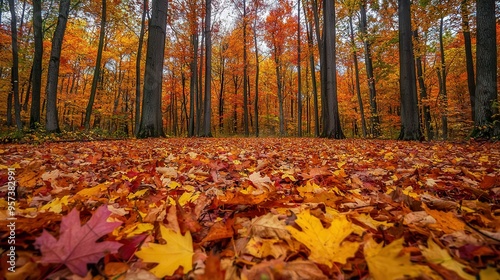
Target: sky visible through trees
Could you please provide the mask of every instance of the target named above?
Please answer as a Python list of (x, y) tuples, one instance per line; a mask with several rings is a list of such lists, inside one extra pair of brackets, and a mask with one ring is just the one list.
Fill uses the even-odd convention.
[[(342, 0), (334, 2), (335, 33), (323, 32), (333, 29), (325, 24), (325, 1), (301, 0), (299, 22), (297, 1), (234, 0), (214, 1), (168, 0), (166, 27), (165, 36), (164, 61), (160, 81), (161, 108), (155, 110), (162, 133), (145, 135), (198, 136), (206, 135), (221, 136), (239, 135), (292, 136), (300, 134), (304, 136), (401, 138), (406, 139), (460, 139), (470, 135), (488, 138), (498, 136), (498, 82), (490, 82), (483, 95), (476, 96), (475, 81), (476, 62), (476, 38), (482, 29), (498, 50), (500, 40), (498, 19), (500, 7), (491, 0), (489, 8), (496, 12), (489, 19), (490, 27), (477, 30), (476, 1), (412, 1), (408, 20), (411, 24), (410, 34), (405, 35), (411, 42), (409, 61), (415, 61), (409, 87), (415, 89), (417, 96), (407, 100), (401, 94), (400, 56), (400, 21), (398, 11), (403, 1)], [(7, 1), (2, 1), (0, 21), (0, 100), (0, 119), (2, 130), (9, 131), (17, 127), (45, 128), (49, 131), (73, 131), (96, 130), (124, 136), (134, 136), (139, 130), (143, 102), (142, 97), (149, 87), (145, 79), (149, 35), (152, 18), (152, 3), (136, 0), (115, 1), (71, 1), (61, 48), (58, 73), (48, 64), (58, 62), (51, 56), (58, 19), (59, 1), (41, 1), (42, 32), (42, 67), (36, 61), (34, 7), (31, 1), (14, 1), (17, 33), (17, 60), (12, 57), (12, 18)], [(405, 100), (416, 106), (418, 117), (405, 115), (402, 105)], [(485, 51), (498, 68), (498, 58), (491, 45)], [(402, 131), (411, 125), (400, 126), (406, 121), (413, 122), (411, 136), (405, 137)], [(211, 3), (210, 28), (206, 28), (206, 3)], [(144, 38), (140, 36), (142, 15), (145, 3)], [(336, 73), (332, 86), (327, 79), (334, 69)], [(478, 121), (474, 122), (474, 114), (487, 114)], [(19, 77), (14, 87), (12, 82), (16, 69)], [(335, 51), (323, 57), (323, 49)], [(493, 65), (488, 72), (491, 81)], [(476, 112), (476, 99), (481, 101)], [(335, 128), (336, 133), (324, 133)]]

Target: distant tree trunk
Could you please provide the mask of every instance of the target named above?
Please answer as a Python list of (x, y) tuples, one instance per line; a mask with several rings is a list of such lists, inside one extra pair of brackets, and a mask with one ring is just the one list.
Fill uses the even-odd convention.
[(22, 130), (22, 126), (21, 117), (20, 113), (21, 109), (19, 97), (19, 61), (18, 52), (17, 29), (17, 25), (14, 0), (9, 0), (9, 6), (11, 17), (11, 27), (12, 51), (13, 63), (11, 75), (12, 86), (12, 90), (14, 101), (14, 109), (16, 126), (18, 130)]
[[(198, 68), (197, 83), (198, 87), (196, 93), (196, 115), (195, 136), (201, 136), (202, 132), (203, 124), (202, 125), (203, 117), (203, 105), (204, 107), (203, 96), (204, 92), (203, 87), (204, 53), (205, 38), (205, 34), (202, 29), (201, 44), (199, 48), (200, 52)], [(203, 21), (202, 24), (203, 27)]]
[[(417, 77), (420, 93), (420, 99), (423, 109), (423, 116), (424, 126), (427, 138), (427, 140), (432, 140), (434, 136), (433, 133), (433, 129), (431, 121), (430, 108), (428, 104), (428, 100), (427, 89), (424, 81), (423, 72), (423, 68), (421, 56), (421, 52), (422, 51), (418, 50), (415, 60), (416, 60), (416, 65)], [(414, 38), (417, 44), (420, 46), (419, 41), (420, 41), (417, 30), (414, 30)]]
[(371, 122), (370, 132), (373, 137), (377, 137), (380, 136), (380, 119), (378, 115), (378, 110), (377, 106), (376, 93), (375, 79), (373, 69), (373, 65), (371, 53), (371, 43), (368, 37), (367, 25), (367, 21), (366, 0), (363, 0), (361, 4), (360, 15), (361, 15), (360, 26), (361, 31), (363, 39), (365, 52), (365, 65), (367, 74), (367, 78), (370, 95), (370, 124)]
[(470, 98), (471, 106), (472, 120), (474, 123), (475, 117), (475, 80), (473, 60), (472, 47), (470, 29), (469, 23), (468, 0), (461, 0), (461, 7), (462, 25), (464, 41), (467, 75), (468, 89)]
[(92, 113), (92, 109), (97, 89), (97, 85), (100, 74), (101, 66), (102, 54), (103, 50), (105, 33), (106, 17), (106, 0), (101, 0), (101, 14), (100, 31), (96, 64), (94, 70), (93, 78), (89, 100), (86, 110), (85, 120), (84, 125), (86, 130), (90, 129), (90, 121)]
[(47, 83), (46, 90), (47, 94), (46, 115), (46, 132), (60, 132), (58, 121), (57, 100), (57, 93), (59, 72), (60, 58), (63, 40), (70, 7), (70, 0), (60, 0), (59, 15), (52, 41), (52, 47), (49, 61)]
[(309, 61), (311, 72), (311, 78), (313, 97), (313, 101), (314, 121), (315, 125), (314, 131), (315, 129), (314, 135), (319, 138), (320, 134), (319, 111), (318, 92), (316, 78), (316, 68), (315, 61), (313, 53), (313, 33), (312, 26), (306, 22), (307, 34), (309, 54)]
[(34, 52), (32, 84), (32, 98), (30, 114), (30, 128), (34, 129), (41, 122), (40, 115), (40, 103), (42, 80), (42, 70), (43, 48), (43, 35), (42, 26), (41, 3), (42, 0), (33, 0), (33, 15), (34, 37)]
[(301, 34), (300, 13), (301, 13), (300, 6), (300, 1), (302, 0), (297, 0), (297, 10), (298, 16), (297, 14), (298, 19), (297, 26), (297, 67), (298, 82), (297, 99), (298, 106), (297, 107), (298, 113), (297, 118), (298, 116), (298, 137), (302, 137), (302, 93), (301, 70)]
[(139, 37), (138, 47), (136, 61), (136, 79), (135, 83), (136, 91), (135, 98), (136, 96), (135, 105), (135, 129), (134, 134), (137, 134), (139, 129), (141, 112), (141, 67), (142, 53), (144, 37), (145, 29), (145, 20), (148, 9), (149, 0), (144, 0), (143, 4), (143, 8), (141, 20), (141, 27)]
[(401, 130), (398, 139), (403, 140), (421, 140), (421, 132), (419, 122), (419, 116), (417, 94), (416, 90), (415, 65), (413, 53), (412, 38), (411, 21), (410, 0), (399, 0), (398, 8), (399, 22), (399, 46), (400, 68), (400, 92), (401, 114)]
[(152, 0), (152, 15), (149, 23), (145, 71), (143, 92), (144, 96), (142, 104), (142, 110), (140, 126), (137, 137), (141, 138), (150, 137), (159, 137), (164, 136), (162, 117), (162, 91), (163, 69), (166, 29), (166, 21), (168, 1), (164, 0)]
[[(255, 133), (255, 137), (259, 137), (259, 112), (258, 108), (259, 96), (259, 74), (260, 76), (259, 50), (257, 42), (257, 17), (255, 17), (253, 28), (254, 43), (255, 65), (256, 68), (255, 73), (255, 83), (254, 87), (255, 92), (254, 107), (254, 117)], [(255, 13), (257, 13), (258, 6), (257, 5)]]
[(476, 64), (476, 76), (475, 109), (475, 126), (472, 135), (475, 138), (490, 138), (500, 136), (500, 119), (498, 115), (497, 84), (497, 63), (496, 40), (495, 4), (495, 0), (476, 0), (477, 14), (477, 29)]
[(349, 16), (349, 21), (350, 33), (351, 43), (353, 50), (352, 54), (354, 65), (355, 85), (356, 89), (356, 93), (358, 101), (358, 105), (360, 109), (360, 113), (362, 128), (362, 134), (363, 138), (366, 138), (367, 132), (367, 130), (363, 105), (361, 94), (358, 65), (357, 56), (356, 46), (355, 45), (354, 32), (352, 20), (352, 15)]
[(447, 77), (446, 69), (445, 54), (444, 50), (443, 35), (444, 19), (441, 15), (440, 21), (439, 38), (439, 42), (441, 57), (441, 64), (438, 70), (440, 74), (439, 84), (442, 114), (441, 115), (442, 122), (443, 140), (447, 140), (448, 136), (448, 101), (446, 83), (446, 75)]
[(227, 45), (223, 44), (222, 43), (221, 50), (221, 59), (220, 63), (221, 67), (220, 74), (220, 84), (218, 113), (219, 129), (219, 133), (223, 133), (224, 125), (224, 98), (225, 76), (225, 58), (223, 52), (227, 49)]
[(243, 115), (243, 121), (244, 133), (247, 138), (249, 135), (248, 102), (248, 89), (247, 87), (248, 79), (247, 44), (247, 19), (246, 4), (246, 0), (243, 0)]
[(205, 31), (205, 38), (206, 42), (205, 44), (206, 48), (205, 79), (205, 85), (204, 112), (204, 116), (203, 129), (202, 136), (207, 137), (212, 137), (211, 128), (211, 114), (212, 110), (211, 105), (211, 86), (212, 76), (211, 72), (212, 64), (212, 55), (211, 20), (211, 0), (206, 0), (206, 8)]
[(334, 0), (324, 0), (323, 4), (324, 16), (323, 26), (324, 36), (323, 53), (325, 65), (322, 70), (324, 70), (322, 84), (325, 84), (325, 90), (323, 98), (326, 99), (324, 104), (326, 105), (323, 118), (323, 129), (322, 136), (328, 138), (340, 139), (345, 138), (341, 128), (338, 106), (337, 93), (336, 62), (336, 49), (335, 6)]
[(195, 121), (196, 117), (195, 114), (197, 106), (196, 102), (197, 96), (197, 88), (196, 84), (197, 78), (197, 62), (198, 42), (198, 38), (197, 34), (192, 34), (192, 38), (193, 56), (190, 67), (191, 74), (190, 83), (190, 109), (188, 131), (188, 137), (194, 137), (196, 132)]

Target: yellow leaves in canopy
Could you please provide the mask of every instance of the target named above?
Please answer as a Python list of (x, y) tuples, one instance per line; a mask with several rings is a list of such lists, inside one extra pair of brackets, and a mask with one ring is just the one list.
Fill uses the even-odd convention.
[(472, 280), (476, 278), (469, 274), (464, 272), (464, 268), (467, 267), (453, 259), (453, 257), (449, 255), (448, 251), (439, 247), (432, 239), (429, 239), (428, 244), (428, 248), (422, 248), (422, 253), (428, 261), (434, 264), (438, 264), (446, 268), (455, 272), (462, 278), (466, 280)]
[(359, 247), (359, 243), (344, 241), (345, 238), (350, 235), (353, 231), (352, 225), (345, 216), (340, 215), (333, 220), (328, 228), (324, 228), (320, 220), (314, 216), (311, 215), (309, 209), (298, 214), (295, 223), (303, 230), (298, 230), (291, 226), (287, 226), (287, 228), (294, 238), (311, 250), (309, 259), (317, 263), (326, 265), (332, 267), (334, 262), (345, 264), (347, 259), (354, 256)]
[(140, 251), (139, 251), (134, 254), (145, 262), (156, 263), (159, 264), (150, 271), (157, 277), (161, 278), (168, 276), (172, 276), (177, 269), (182, 266), (185, 272), (192, 270), (192, 258), (194, 254), (193, 249), (192, 238), (189, 230), (184, 236), (180, 233), (178, 233), (171, 229), (167, 229), (164, 225), (160, 225), (161, 236), (166, 242), (166, 244), (161, 244), (149, 243), (149, 247), (142, 247)]
[(364, 246), (364, 253), (368, 266), (370, 275), (376, 280), (382, 280), (399, 279), (411, 277), (417, 277), (421, 275), (425, 275), (430, 276), (434, 275), (433, 271), (428, 267), (414, 264), (410, 261), (410, 255), (407, 253), (402, 253), (404, 238), (397, 239), (390, 244), (384, 247), (382, 242), (379, 244), (371, 238)]

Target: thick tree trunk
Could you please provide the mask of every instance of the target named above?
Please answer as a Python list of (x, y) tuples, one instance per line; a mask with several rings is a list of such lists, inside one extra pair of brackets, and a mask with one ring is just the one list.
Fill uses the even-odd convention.
[(365, 65), (367, 74), (367, 78), (369, 90), (370, 118), (370, 132), (373, 137), (377, 137), (381, 135), (380, 126), (380, 119), (378, 115), (378, 110), (377, 106), (376, 93), (375, 79), (374, 75), (372, 58), (371, 53), (371, 43), (368, 37), (367, 25), (367, 21), (366, 0), (361, 2), (360, 16), (361, 14), (360, 27), (364, 44), (365, 56)]
[(475, 104), (475, 127), (472, 136), (476, 138), (492, 138), (500, 135), (500, 118), (498, 117), (497, 82), (497, 63), (496, 40), (495, 4), (495, 0), (476, 0), (477, 14), (477, 39), (476, 62), (476, 81)]
[(19, 97), (19, 58), (18, 54), (17, 25), (14, 0), (9, 0), (9, 6), (11, 17), (11, 35), (12, 43), (11, 41), (12, 49), (12, 54), (13, 60), (11, 76), (12, 87), (12, 91), (14, 100), (14, 113), (16, 126), (18, 130), (22, 130), (22, 124), (21, 117), (20, 113), (21, 109)]
[(335, 3), (331, 0), (324, 0), (323, 4), (324, 16), (323, 26), (324, 36), (324, 40), (323, 49), (325, 66), (322, 67), (324, 71), (322, 83), (325, 85), (325, 93), (323, 97), (326, 99), (324, 103), (326, 107), (324, 111), (322, 136), (328, 138), (340, 139), (345, 138), (341, 128), (338, 106), (337, 93), (336, 61), (336, 47), (335, 8)]
[(152, 15), (149, 24), (149, 30), (147, 46), (146, 63), (145, 67), (144, 88), (143, 87), (144, 96), (142, 104), (142, 110), (140, 126), (137, 137), (141, 138), (150, 137), (159, 137), (164, 136), (162, 117), (162, 91), (163, 69), (166, 29), (166, 21), (168, 1), (164, 0), (152, 0)]
[(52, 46), (49, 63), (46, 91), (47, 98), (46, 111), (46, 128), (47, 132), (60, 132), (58, 121), (57, 100), (57, 93), (59, 72), (60, 58), (63, 40), (70, 7), (70, 0), (61, 0), (60, 3), (58, 20), (52, 41)]
[(421, 140), (421, 132), (420, 127), (417, 95), (416, 88), (415, 65), (413, 53), (410, 4), (410, 0), (399, 0), (398, 8), (399, 20), (399, 46), (400, 68), (400, 92), (401, 114), (401, 130), (398, 139), (403, 140)]
[(101, 14), (100, 31), (96, 64), (94, 70), (93, 78), (89, 100), (86, 110), (85, 120), (84, 125), (86, 130), (90, 129), (90, 121), (92, 113), (93, 104), (94, 102), (97, 89), (98, 80), (100, 75), (102, 55), (104, 43), (105, 30), (106, 22), (106, 0), (101, 0)]
[(211, 114), (212, 110), (211, 105), (211, 88), (212, 76), (211, 72), (212, 62), (212, 55), (211, 20), (211, 0), (206, 0), (206, 8), (205, 31), (205, 37), (206, 43), (205, 42), (206, 49), (205, 78), (205, 82), (204, 115), (203, 130), (201, 136), (208, 137), (212, 137), (211, 128)]
[(42, 81), (42, 70), (43, 48), (43, 36), (42, 25), (41, 4), (41, 0), (33, 0), (33, 14), (34, 36), (34, 55), (32, 75), (32, 98), (30, 114), (30, 128), (34, 129), (41, 122), (40, 115), (40, 101)]
[(145, 29), (145, 20), (148, 9), (149, 0), (144, 0), (143, 4), (143, 8), (141, 20), (141, 27), (139, 37), (138, 47), (136, 61), (136, 79), (135, 84), (136, 90), (135, 97), (135, 129), (134, 134), (137, 134), (140, 125), (141, 107), (141, 67), (142, 53), (144, 37)]

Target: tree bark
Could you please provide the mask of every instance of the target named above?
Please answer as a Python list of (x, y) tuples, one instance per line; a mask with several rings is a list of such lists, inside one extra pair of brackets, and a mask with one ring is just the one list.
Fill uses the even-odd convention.
[(59, 13), (57, 24), (52, 41), (52, 46), (49, 63), (46, 91), (47, 98), (46, 109), (46, 132), (60, 132), (58, 121), (57, 98), (57, 92), (59, 72), (60, 58), (63, 40), (66, 28), (66, 25), (69, 13), (70, 4), (70, 0), (60, 0)]
[(475, 126), (472, 135), (475, 138), (483, 138), (487, 139), (500, 136), (500, 121), (498, 116), (497, 83), (497, 63), (496, 40), (495, 4), (495, 0), (476, 0), (477, 14), (477, 29), (476, 62), (476, 75), (475, 110)]
[(196, 118), (195, 114), (197, 106), (197, 88), (196, 84), (197, 78), (197, 62), (198, 42), (198, 38), (197, 34), (192, 34), (192, 38), (193, 56), (190, 67), (191, 74), (190, 83), (190, 106), (189, 110), (190, 112), (189, 116), (188, 133), (188, 137), (195, 137), (196, 127), (194, 126), (198, 125), (195, 122)]
[[(423, 68), (421, 56), (421, 51), (417, 49), (417, 54), (415, 60), (416, 60), (416, 64), (417, 78), (419, 87), (420, 97), (421, 104), (423, 104), (423, 116), (424, 126), (427, 138), (427, 140), (432, 140), (434, 136), (433, 133), (433, 129), (431, 121), (430, 107), (427, 103), (428, 99), (427, 89), (424, 81), (423, 72)], [(419, 45), (420, 38), (418, 35), (418, 31), (414, 29), (414, 36), (415, 42)]]
[(298, 115), (297, 113), (298, 123), (298, 137), (302, 137), (302, 110), (303, 112), (302, 105), (302, 91), (301, 68), (301, 30), (300, 15), (301, 11), (300, 8), (300, 4), (301, 0), (297, 0), (297, 10), (298, 16), (297, 14), (298, 19), (297, 26), (297, 68), (298, 82), (297, 99), (297, 103), (298, 103), (297, 107)]
[(166, 21), (168, 1), (164, 0), (152, 0), (152, 15), (149, 24), (149, 29), (147, 45), (147, 49), (143, 92), (144, 96), (142, 104), (142, 110), (140, 126), (137, 136), (138, 138), (153, 137), (164, 137), (162, 117), (162, 93), (163, 69), (166, 29)]
[(322, 136), (328, 138), (340, 139), (345, 138), (341, 128), (338, 106), (337, 93), (336, 61), (336, 47), (335, 8), (335, 4), (333, 0), (324, 0), (323, 4), (324, 14), (323, 28), (324, 36), (323, 52), (325, 66), (321, 68), (324, 70), (322, 84), (325, 84), (325, 93), (323, 97), (326, 99), (324, 104), (326, 105), (323, 118), (323, 129)]
[(416, 88), (415, 65), (413, 53), (411, 22), (410, 0), (399, 0), (398, 8), (399, 22), (399, 46), (400, 68), (400, 92), (401, 114), (401, 130), (398, 139), (403, 140), (421, 140), (421, 134), (419, 122), (419, 116), (417, 95)]
[(466, 63), (468, 89), (470, 98), (471, 108), (471, 118), (474, 123), (475, 117), (475, 79), (472, 49), (471, 36), (469, 23), (468, 0), (462, 0), (461, 3), (462, 28), (463, 29), (464, 43)]
[(19, 57), (18, 53), (17, 22), (17, 17), (15, 11), (15, 5), (14, 0), (9, 0), (9, 6), (11, 17), (11, 35), (12, 43), (11, 41), (12, 49), (12, 54), (13, 60), (11, 76), (12, 87), (12, 91), (14, 100), (14, 110), (15, 120), (16, 126), (18, 130), (22, 130), (22, 124), (20, 112), (21, 109), (19, 97)]
[(446, 75), (447, 77), (446, 68), (445, 54), (444, 50), (443, 35), (444, 19), (442, 15), (440, 19), (439, 40), (439, 44), (441, 56), (441, 64), (438, 70), (440, 72), (439, 79), (440, 83), (439, 84), (439, 91), (441, 102), (442, 111), (441, 115), (442, 123), (442, 134), (443, 140), (447, 140), (448, 136), (448, 100), (446, 84)]
[(40, 101), (42, 81), (42, 71), (43, 49), (43, 36), (42, 25), (41, 4), (41, 0), (33, 0), (33, 14), (34, 36), (34, 55), (32, 75), (32, 99), (30, 113), (30, 128), (34, 129), (41, 122), (40, 115)]
[(206, 0), (206, 8), (205, 31), (205, 38), (206, 42), (205, 45), (206, 49), (205, 76), (205, 85), (204, 92), (205, 90), (204, 105), (204, 116), (203, 129), (202, 136), (207, 137), (212, 137), (211, 128), (211, 116), (212, 112), (211, 103), (211, 90), (212, 72), (211, 74), (212, 66), (212, 55), (211, 20), (211, 0)]
[[(255, 83), (254, 88), (255, 92), (254, 107), (254, 122), (255, 130), (254, 128), (255, 137), (259, 137), (259, 112), (258, 108), (259, 96), (259, 82), (260, 70), (259, 55), (259, 51), (257, 41), (257, 17), (255, 17), (254, 21), (253, 30), (254, 42), (255, 64), (256, 69), (255, 76)], [(257, 5), (255, 12), (257, 15), (258, 13), (258, 7)]]
[(136, 61), (136, 79), (135, 83), (136, 91), (135, 98), (136, 96), (135, 105), (135, 127), (134, 134), (138, 133), (140, 124), (141, 108), (141, 67), (142, 53), (143, 45), (145, 30), (145, 20), (148, 9), (149, 0), (144, 0), (143, 5), (143, 9), (141, 19), (141, 27), (139, 37), (138, 47)]
[(244, 134), (247, 138), (249, 135), (249, 123), (248, 114), (249, 116), (248, 107), (248, 89), (247, 87), (248, 79), (247, 44), (247, 19), (246, 4), (246, 0), (243, 0), (243, 120)]
[(90, 129), (90, 121), (92, 113), (92, 109), (97, 89), (98, 80), (100, 76), (101, 64), (104, 41), (106, 21), (106, 0), (101, 0), (101, 14), (100, 31), (96, 64), (94, 70), (93, 78), (92, 82), (91, 91), (88, 104), (86, 110), (85, 120), (84, 125), (86, 130)]
[(352, 55), (353, 59), (354, 67), (355, 83), (356, 93), (358, 101), (358, 105), (360, 109), (360, 115), (362, 127), (362, 134), (363, 138), (366, 138), (367, 132), (367, 128), (365, 118), (363, 103), (361, 95), (361, 93), (359, 75), (357, 56), (357, 54), (354, 37), (354, 32), (352, 20), (352, 15), (350, 15), (349, 18), (350, 35), (351, 41), (351, 45), (353, 49)]

